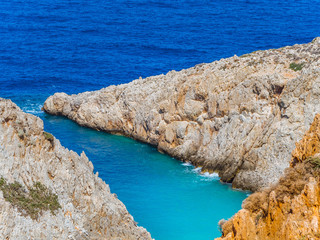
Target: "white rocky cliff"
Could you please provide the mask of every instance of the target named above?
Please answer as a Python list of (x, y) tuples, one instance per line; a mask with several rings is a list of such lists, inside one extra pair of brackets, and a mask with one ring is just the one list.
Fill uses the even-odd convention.
[(157, 146), (159, 150), (167, 153), (183, 161), (187, 161), (206, 170), (219, 172), (222, 181), (232, 182), (234, 187), (254, 190), (275, 183), (289, 164), (291, 152), (294, 148), (294, 144), (310, 126), (316, 112), (320, 112), (320, 38), (316, 38), (310, 43), (263, 51), (259, 51), (239, 57), (236, 56), (207, 64), (203, 64), (178, 72), (172, 71), (167, 74), (135, 80), (128, 84), (107, 87), (98, 91), (81, 93), (77, 95), (68, 95), (64, 93), (57, 93), (46, 100), (43, 110), (52, 114), (63, 115), (82, 125), (113, 133), (119, 133)]
[[(124, 205), (110, 191), (108, 185), (97, 176), (93, 174), (93, 166), (84, 153), (80, 155), (61, 146), (60, 142), (50, 134), (43, 132), (43, 121), (30, 114), (23, 113), (11, 100), (0, 99), (0, 207), (0, 239), (109, 239), (151, 239), (150, 235), (143, 227), (138, 227)], [(41, 207), (48, 207), (52, 211), (46, 210), (36, 211)], [(40, 202), (44, 195), (49, 196), (44, 203)], [(37, 186), (41, 191), (37, 192), (33, 186)], [(34, 205), (31, 201), (38, 201)]]

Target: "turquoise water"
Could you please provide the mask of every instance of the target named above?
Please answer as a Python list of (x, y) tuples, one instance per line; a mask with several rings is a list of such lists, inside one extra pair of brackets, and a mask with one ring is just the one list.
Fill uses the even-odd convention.
[(190, 166), (186, 166), (149, 146), (120, 136), (114, 136), (80, 127), (64, 118), (47, 116), (39, 110), (46, 98), (56, 92), (65, 92), (70, 94), (99, 89), (114, 84), (126, 83), (135, 79), (168, 72), (173, 69), (178, 70), (190, 67), (203, 62), (208, 62), (235, 55), (240, 55), (260, 49), (277, 48), (283, 46), (309, 42), (320, 34), (320, 7), (319, 0), (278, 1), (274, 0), (183, 0), (179, 1), (171, 0), (119, 0), (115, 1), (95, 0), (0, 0), (0, 97), (9, 98), (15, 102), (25, 111), (36, 114), (44, 120), (46, 130), (53, 133), (67, 147), (78, 152), (84, 150), (94, 164), (95, 169), (124, 203), (139, 224), (147, 228), (156, 240), (187, 239), (211, 239), (219, 234), (217, 223), (219, 219), (231, 217), (239, 208), (247, 193), (232, 190), (229, 185), (221, 184), (216, 176), (202, 177)]
[(95, 170), (99, 172), (99, 176), (109, 184), (112, 192), (117, 194), (118, 198), (124, 203), (139, 225), (147, 228), (154, 238), (158, 240), (166, 240), (173, 239), (177, 240), (212, 239), (220, 234), (217, 223), (222, 218), (228, 219), (241, 207), (241, 203), (248, 193), (234, 190), (229, 185), (220, 183), (217, 175), (202, 176), (191, 166), (182, 163), (166, 155), (160, 153), (153, 147), (122, 136), (112, 135), (82, 127), (71, 121), (62, 117), (52, 116), (42, 113), (45, 122), (46, 130), (54, 134), (64, 146), (79, 153), (84, 151), (93, 163)]

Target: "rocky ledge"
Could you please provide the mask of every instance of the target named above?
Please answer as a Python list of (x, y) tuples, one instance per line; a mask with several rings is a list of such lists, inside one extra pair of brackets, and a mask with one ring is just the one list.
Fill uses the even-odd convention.
[(221, 220), (220, 224), (222, 232), (222, 237), (216, 240), (239, 240), (243, 239), (270, 240), (279, 239), (298, 240), (307, 239), (311, 240), (320, 239), (320, 230), (319, 226), (320, 220), (320, 120), (320, 114), (317, 114), (309, 130), (298, 144), (292, 154), (291, 167), (285, 170), (285, 174), (277, 184), (261, 192), (257, 192), (248, 197), (243, 204), (243, 209), (238, 212), (234, 217), (227, 221)]
[(60, 142), (50, 134), (43, 131), (43, 121), (33, 115), (24, 113), (11, 100), (0, 99), (0, 235), (0, 239), (129, 239), (151, 239), (150, 235), (143, 227), (138, 227), (124, 205), (115, 195), (110, 193), (108, 185), (93, 173), (93, 166), (84, 153), (80, 155), (61, 146)]
[(289, 165), (291, 151), (294, 149), (294, 143), (301, 138), (310, 125), (316, 112), (320, 112), (320, 38), (316, 38), (311, 43), (255, 52), (241, 56), (236, 56), (206, 64), (202, 64), (179, 72), (173, 71), (166, 74), (135, 80), (128, 84), (107, 87), (98, 91), (81, 93), (77, 95), (68, 95), (64, 93), (57, 93), (49, 97), (44, 104), (44, 110), (49, 113), (68, 117), (81, 125), (112, 133), (119, 133), (150, 144), (176, 158), (201, 167), (203, 171), (217, 171), (222, 181), (230, 182), (237, 188), (256, 190), (276, 182)]

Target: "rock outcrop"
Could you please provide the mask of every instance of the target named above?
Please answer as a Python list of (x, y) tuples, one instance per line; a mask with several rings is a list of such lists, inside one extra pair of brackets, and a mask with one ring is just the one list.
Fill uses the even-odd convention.
[(64, 93), (57, 93), (49, 97), (44, 104), (44, 110), (51, 114), (63, 115), (84, 126), (113, 133), (119, 133), (156, 146), (160, 150), (176, 158), (202, 167), (202, 171), (218, 171), (222, 181), (231, 182), (237, 188), (256, 190), (276, 182), (289, 165), (290, 157), (295, 142), (300, 139), (311, 123), (316, 112), (320, 112), (320, 38), (316, 38), (311, 43), (255, 52), (238, 57), (236, 56), (206, 64), (202, 64), (179, 72), (173, 71), (166, 74), (135, 80), (128, 84), (107, 87), (98, 91), (81, 93), (77, 95), (68, 95)]
[(320, 114), (317, 114), (309, 130), (300, 142), (296, 144), (296, 148), (292, 154), (291, 166), (286, 170), (284, 176), (280, 180), (278, 184), (261, 192), (254, 193), (245, 200), (243, 204), (243, 209), (238, 212), (235, 216), (226, 222), (220, 222), (223, 235), (219, 240), (225, 239), (226, 240), (236, 239), (269, 240), (316, 239), (320, 239), (320, 157)]
[[(150, 235), (143, 227), (138, 227), (124, 205), (115, 195), (110, 193), (109, 186), (93, 173), (93, 166), (84, 153), (80, 156), (76, 153), (65, 148), (51, 134), (43, 132), (43, 121), (33, 115), (24, 113), (11, 100), (0, 99), (0, 179), (1, 190), (5, 188), (4, 178), (8, 185), (15, 182), (11, 187), (11, 198), (6, 191), (0, 191), (0, 239), (125, 239), (151, 239)], [(59, 206), (53, 211), (44, 211), (37, 218), (31, 217), (21, 204), (17, 208), (13, 203), (13, 198), (17, 196), (15, 192), (20, 189), (30, 189), (36, 182), (40, 183), (40, 189), (48, 188), (57, 198)], [(17, 201), (26, 201), (26, 199), (18, 199)]]

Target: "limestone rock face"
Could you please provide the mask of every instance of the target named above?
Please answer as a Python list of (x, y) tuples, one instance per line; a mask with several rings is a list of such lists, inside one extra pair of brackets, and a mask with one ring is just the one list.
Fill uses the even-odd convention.
[(292, 168), (297, 163), (306, 161), (307, 158), (312, 157), (316, 155), (316, 157), (319, 157), (320, 149), (320, 114), (317, 114), (314, 120), (309, 129), (301, 140), (301, 141), (297, 142), (295, 150), (292, 153), (291, 164)]
[(253, 190), (275, 183), (289, 165), (290, 154), (294, 148), (294, 144), (309, 127), (316, 112), (320, 112), (320, 38), (316, 38), (310, 43), (263, 51), (259, 51), (239, 57), (236, 56), (207, 64), (202, 64), (179, 72), (173, 71), (166, 74), (132, 81), (128, 84), (107, 87), (98, 91), (81, 93), (77, 95), (68, 95), (64, 93), (57, 93), (49, 97), (44, 104), (44, 110), (52, 114), (63, 115), (85, 126), (113, 133), (119, 133), (157, 146), (159, 150), (167, 153), (183, 161), (187, 161), (206, 170), (219, 172), (222, 181), (232, 182), (234, 187)]
[(303, 137), (296, 145), (296, 149), (292, 153), (292, 158), (291, 167), (286, 170), (284, 175), (276, 186), (253, 194), (243, 202), (243, 209), (238, 212), (234, 217), (222, 225), (223, 236), (217, 240), (238, 240), (242, 239), (263, 240), (269, 240), (316, 239), (320, 239), (320, 171), (319, 167), (320, 161), (319, 157), (320, 149), (320, 114), (317, 114), (310, 128)]
[(0, 193), (0, 239), (115, 239), (144, 239), (151, 239), (150, 234), (143, 228), (137, 226), (132, 217), (127, 211), (123, 203), (110, 193), (109, 186), (97, 176), (93, 174), (93, 166), (84, 153), (80, 155), (63, 147), (57, 139), (43, 132), (43, 121), (33, 115), (24, 113), (11, 101), (0, 98), (0, 176), (5, 178), (10, 183), (16, 181), (26, 188), (31, 186), (36, 182), (40, 182), (57, 195), (61, 207), (55, 215), (48, 211), (43, 213), (37, 220), (33, 220), (27, 215), (20, 211), (4, 198), (2, 190)]
[(308, 183), (300, 194), (291, 199), (287, 196), (282, 203), (278, 201), (275, 196), (275, 192), (271, 192), (268, 202), (267, 216), (263, 217), (262, 211), (260, 211), (253, 213), (245, 209), (240, 210), (230, 221), (231, 227), (234, 230), (215, 240), (297, 240), (304, 239), (313, 240), (320, 239), (320, 235), (319, 228), (320, 218), (319, 214), (320, 210), (320, 193), (319, 182), (312, 178), (311, 177)]

